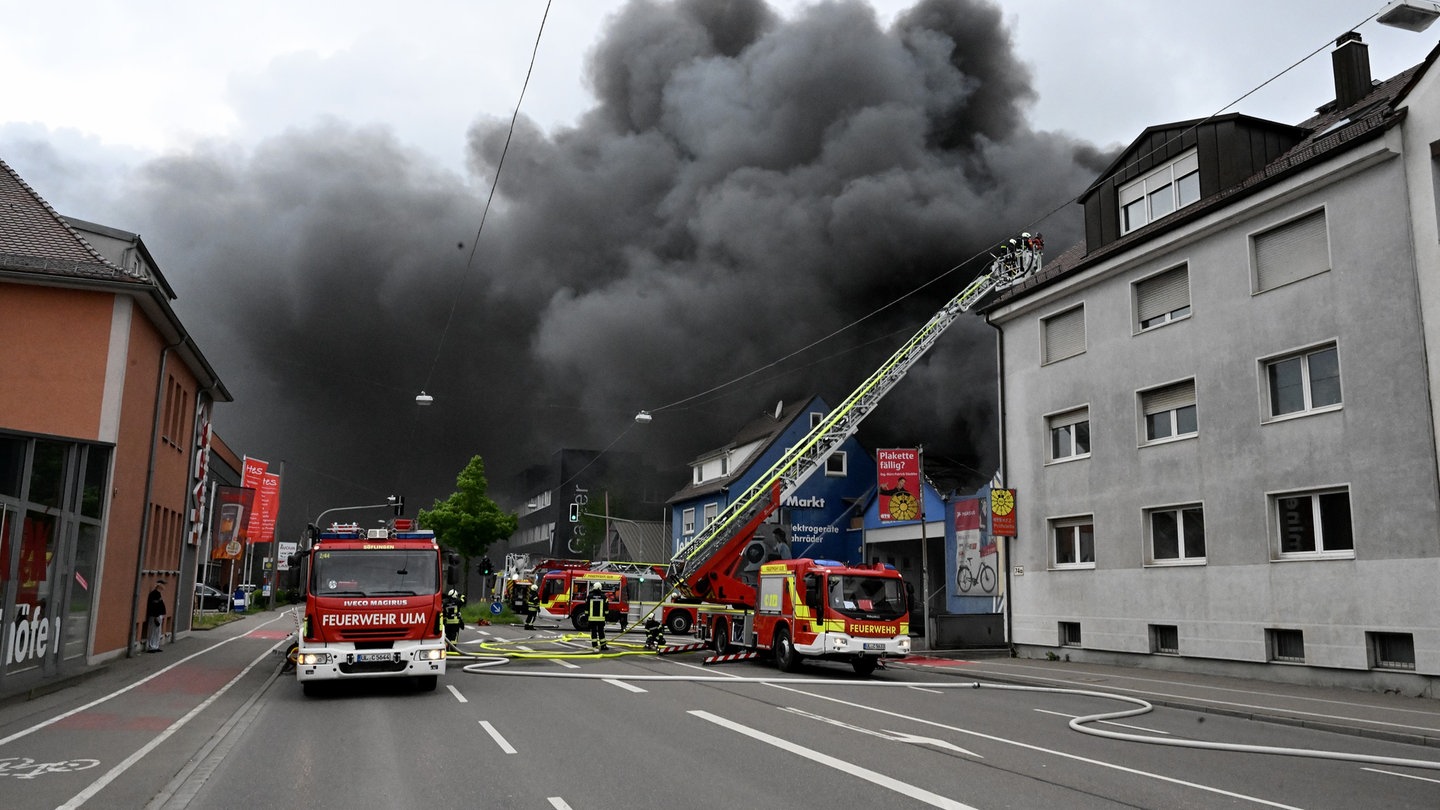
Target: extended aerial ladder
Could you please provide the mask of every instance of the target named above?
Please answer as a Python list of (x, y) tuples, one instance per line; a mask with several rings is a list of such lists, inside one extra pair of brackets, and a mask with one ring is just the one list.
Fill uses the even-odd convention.
[(1025, 232), (1005, 243), (993, 254), (989, 269), (954, 297), (838, 406), (755, 481), (674, 555), (666, 579), (679, 596), (742, 606), (754, 605), (754, 587), (735, 576), (743, 546), (782, 502), (795, 493), (835, 450), (856, 432), (860, 424), (960, 315), (968, 310), (993, 291), (1008, 288), (1039, 272), (1042, 263), (1043, 237)]

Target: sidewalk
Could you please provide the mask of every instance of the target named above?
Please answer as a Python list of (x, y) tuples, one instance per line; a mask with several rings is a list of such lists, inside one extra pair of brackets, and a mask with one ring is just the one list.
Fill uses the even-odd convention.
[(1156, 705), (1231, 716), (1440, 748), (1440, 700), (1418, 697), (1335, 688), (1317, 687), (1192, 673), (1088, 663), (1012, 658), (1005, 652), (974, 651), (956, 652), (927, 651), (918, 653), (899, 665), (944, 672), (970, 680), (1088, 690), (1136, 696)]
[(161, 669), (176, 658), (202, 648), (204, 642), (214, 640), (215, 634), (232, 635), (253, 624), (253, 616), (266, 616), (265, 612), (255, 613), (213, 628), (185, 630), (172, 642), (168, 636), (160, 654), (146, 654), (137, 642), (135, 655), (128, 657), (124, 655), (96, 664), (86, 665), (77, 661), (65, 662), (64, 671), (59, 676), (46, 676), (38, 668), (7, 676), (0, 684), (0, 707), (26, 702), (77, 686), (98, 677), (123, 676), (130, 680), (138, 680)]

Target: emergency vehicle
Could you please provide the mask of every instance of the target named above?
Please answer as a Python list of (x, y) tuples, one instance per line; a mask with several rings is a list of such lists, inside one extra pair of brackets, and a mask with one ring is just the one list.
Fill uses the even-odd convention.
[(764, 523), (858, 428), (861, 423), (955, 321), (992, 291), (1013, 287), (1042, 269), (1043, 237), (1024, 233), (1000, 246), (989, 267), (954, 297), (867, 379), (746, 489), (673, 556), (667, 576), (674, 597), (666, 602), (663, 622), (675, 633), (692, 621), (701, 640), (709, 640), (720, 659), (737, 647), (748, 657), (770, 651), (781, 669), (792, 670), (806, 657), (848, 661), (860, 676), (871, 674), (881, 659), (905, 657), (910, 649), (907, 589), (897, 570), (881, 564), (847, 566), (837, 561), (771, 559), (761, 531)]
[(546, 571), (540, 575), (539, 618), (555, 621), (569, 621), (576, 630), (588, 631), (589, 624), (586, 601), (592, 589), (599, 586), (605, 593), (607, 601), (607, 622), (618, 623), (623, 629), (628, 622), (629, 606), (626, 594), (626, 576), (619, 573), (590, 570), (588, 563), (581, 563), (584, 567), (568, 567)]
[(306, 695), (313, 695), (325, 682), (365, 678), (408, 677), (423, 691), (434, 690), (445, 669), (445, 641), (442, 624), (443, 601), (442, 554), (433, 531), (416, 529), (412, 520), (396, 519), (388, 529), (363, 529), (357, 524), (334, 524), (328, 530), (312, 532), (312, 543), (305, 553), (306, 566), (304, 614), (296, 616), (298, 645), (295, 673)]

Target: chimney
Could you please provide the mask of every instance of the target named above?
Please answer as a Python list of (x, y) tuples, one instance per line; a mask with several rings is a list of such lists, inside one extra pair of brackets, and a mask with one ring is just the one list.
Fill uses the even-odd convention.
[(1332, 53), (1332, 61), (1336, 96), (1335, 105), (1336, 110), (1344, 110), (1369, 94), (1373, 88), (1368, 52), (1368, 46), (1364, 44), (1360, 35), (1353, 31), (1342, 35), (1336, 41), (1336, 48)]

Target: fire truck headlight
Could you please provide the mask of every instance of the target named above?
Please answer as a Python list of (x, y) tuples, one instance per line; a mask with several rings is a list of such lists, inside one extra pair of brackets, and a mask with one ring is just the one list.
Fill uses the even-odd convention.
[(909, 653), (911, 646), (911, 639), (907, 636), (905, 637), (901, 637), (898, 642), (898, 648), (901, 653)]
[(329, 663), (330, 657), (329, 653), (307, 653), (299, 656), (298, 663), (302, 665), (323, 665)]
[(434, 649), (427, 649), (418, 651), (417, 655), (417, 659), (423, 661), (430, 661), (439, 660), (444, 657), (444, 650), (436, 648)]

